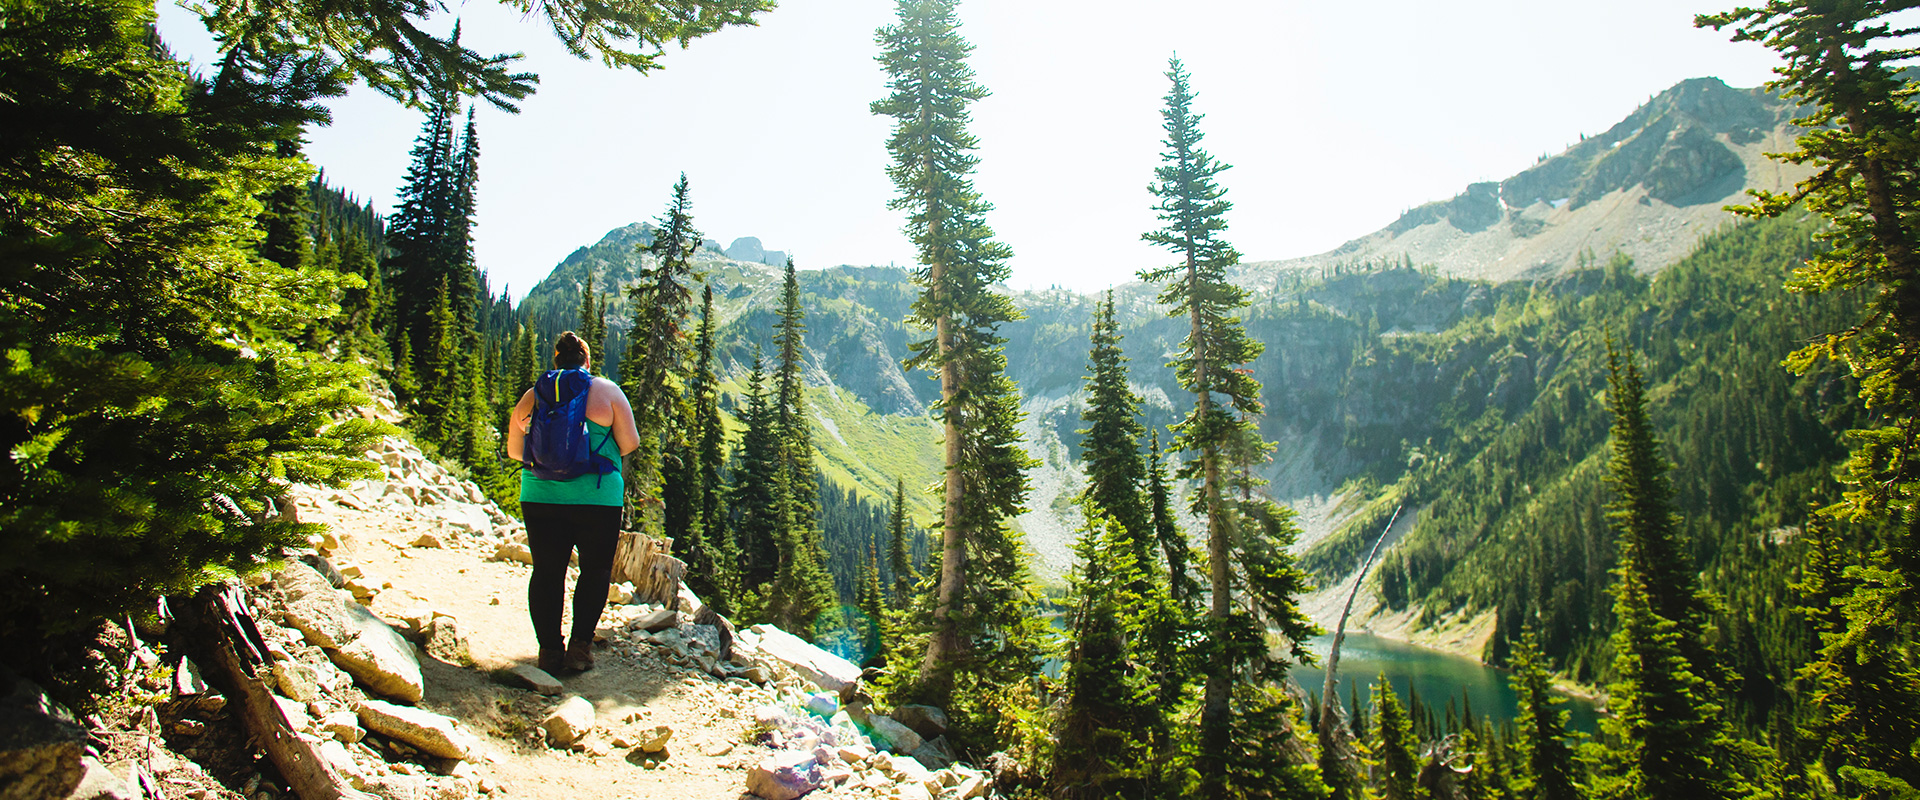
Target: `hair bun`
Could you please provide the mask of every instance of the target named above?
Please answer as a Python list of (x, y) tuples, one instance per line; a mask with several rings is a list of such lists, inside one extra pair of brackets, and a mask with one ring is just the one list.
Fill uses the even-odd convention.
[(573, 331), (566, 331), (559, 336), (555, 344), (552, 362), (555, 369), (577, 368), (585, 365), (589, 358), (590, 350), (586, 342)]

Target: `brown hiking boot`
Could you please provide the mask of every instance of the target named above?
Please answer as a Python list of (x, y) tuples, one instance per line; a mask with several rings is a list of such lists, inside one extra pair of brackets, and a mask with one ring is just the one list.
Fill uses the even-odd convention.
[(563, 664), (565, 669), (577, 672), (583, 672), (593, 669), (594, 663), (591, 640), (571, 644), (565, 652)]
[(563, 650), (557, 649), (551, 649), (541, 648), (538, 653), (536, 667), (552, 676), (563, 668), (564, 662)]

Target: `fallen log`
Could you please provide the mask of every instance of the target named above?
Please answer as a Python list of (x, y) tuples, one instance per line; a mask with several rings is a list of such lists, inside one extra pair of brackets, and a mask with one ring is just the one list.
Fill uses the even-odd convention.
[(300, 736), (273, 696), (263, 676), (272, 659), (237, 585), (229, 583), (205, 587), (193, 596), (168, 599), (176, 620), (169, 633), (199, 667), (206, 682), (225, 696), (229, 704), (238, 706), (250, 737), (264, 749), (292, 792), (305, 800), (372, 800), (371, 796), (353, 789), (320, 754), (318, 742)]

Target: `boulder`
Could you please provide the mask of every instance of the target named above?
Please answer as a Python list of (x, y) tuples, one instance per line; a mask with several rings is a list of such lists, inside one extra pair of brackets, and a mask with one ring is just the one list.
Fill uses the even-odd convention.
[(663, 608), (657, 608), (642, 613), (635, 617), (631, 625), (635, 629), (653, 632), (668, 630), (678, 625), (678, 614), (674, 610)]
[(382, 620), (332, 587), (310, 565), (291, 561), (276, 579), (285, 596), (285, 619), (311, 644), (322, 647), (333, 662), (373, 692), (408, 703), (420, 701), (425, 685), (410, 645)]
[(327, 654), (334, 663), (371, 691), (382, 696), (409, 703), (416, 703), (423, 697), (424, 681), (411, 646), (400, 636), (365, 607), (356, 603), (348, 603), (347, 608), (360, 634), (340, 648), (327, 650)]
[(936, 770), (944, 769), (952, 765), (957, 759), (945, 737), (941, 736), (926, 741), (912, 752), (913, 758), (929, 768)]
[(339, 742), (350, 743), (360, 741), (365, 736), (365, 730), (359, 726), (357, 713), (340, 711), (329, 714), (320, 722), (318, 727), (321, 732), (331, 735), (333, 739)]
[(83, 771), (79, 784), (65, 795), (66, 800), (143, 800), (144, 794), (134, 789), (128, 782), (92, 757), (86, 757), (81, 760)]
[(529, 689), (543, 695), (559, 695), (563, 689), (563, 684), (547, 672), (532, 665), (518, 665), (512, 669), (512, 674)]
[(366, 729), (405, 743), (426, 754), (442, 758), (467, 759), (478, 742), (473, 736), (460, 729), (453, 719), (420, 709), (396, 705), (378, 700), (368, 700), (360, 702), (356, 708), (359, 721)]
[(429, 655), (443, 662), (464, 667), (472, 667), (474, 663), (466, 637), (460, 632), (457, 620), (450, 616), (436, 616), (426, 625), (424, 648)]
[(753, 626), (752, 630), (758, 637), (755, 643), (762, 654), (776, 661), (786, 664), (802, 677), (829, 692), (839, 692), (842, 688), (859, 680), (861, 673), (860, 668), (847, 660), (819, 648), (772, 625), (762, 624)]
[(499, 543), (496, 547), (492, 560), (501, 562), (512, 561), (532, 565), (533, 561), (530, 549), (523, 543), (508, 541)]
[(616, 605), (632, 603), (633, 595), (633, 588), (630, 582), (610, 583), (608, 590), (608, 603)]
[(766, 758), (749, 770), (746, 781), (748, 792), (765, 800), (794, 800), (824, 785), (820, 767), (811, 753), (802, 751), (782, 751)]
[(911, 754), (922, 745), (924, 740), (911, 729), (883, 714), (870, 714), (868, 724), (871, 734), (876, 740), (875, 744), (897, 754)]
[(55, 718), (34, 708), (0, 703), (0, 788), (0, 796), (11, 798), (63, 797), (80, 783), (87, 770), (83, 763), (87, 741), (86, 733), (81, 727), (69, 721)]
[(897, 706), (888, 714), (891, 718), (911, 729), (925, 739), (932, 739), (944, 735), (949, 729), (949, 719), (942, 709), (927, 705), (910, 705)]
[(439, 549), (445, 547), (444, 543), (440, 537), (434, 533), (430, 532), (424, 532), (412, 542), (412, 546), (416, 548)]
[(595, 712), (592, 704), (584, 698), (576, 695), (567, 699), (541, 722), (541, 726), (547, 733), (551, 745), (563, 747), (571, 745), (589, 733), (595, 725)]
[(685, 585), (681, 584), (676, 595), (678, 611), (691, 617), (698, 617), (705, 607), (701, 600)]
[(311, 702), (319, 698), (319, 672), (310, 666), (297, 660), (289, 659), (277, 662), (273, 666), (273, 677), (277, 687), (284, 696), (303, 703)]
[(808, 711), (823, 718), (831, 718), (839, 709), (839, 702), (837, 696), (831, 693), (821, 692), (810, 695), (806, 700), (805, 706)]

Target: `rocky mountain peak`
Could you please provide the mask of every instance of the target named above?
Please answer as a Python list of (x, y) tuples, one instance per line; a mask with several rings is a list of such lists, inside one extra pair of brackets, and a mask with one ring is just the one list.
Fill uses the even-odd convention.
[(1499, 280), (1552, 275), (1575, 265), (1585, 254), (1604, 259), (1617, 252), (1631, 256), (1642, 270), (1661, 269), (1689, 251), (1701, 236), (1728, 220), (1724, 206), (1744, 202), (1747, 189), (1786, 189), (1806, 173), (1804, 168), (1776, 163), (1764, 154), (1790, 149), (1799, 130), (1790, 124), (1800, 110), (1763, 89), (1735, 89), (1714, 77), (1685, 80), (1650, 99), (1605, 132), (1589, 137), (1503, 181), (1474, 183), (1453, 198), (1417, 206), (1381, 230), (1318, 256), (1245, 265), (1248, 278), (1290, 271), (1321, 271), (1339, 264), (1398, 262), (1432, 263), (1444, 274)]

